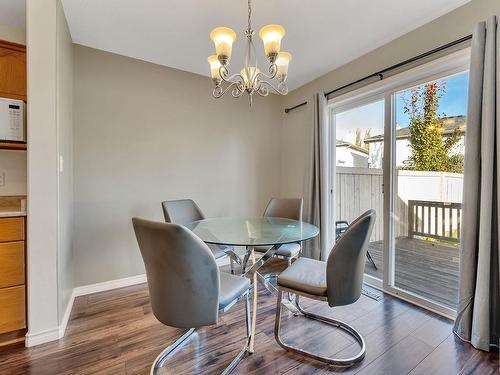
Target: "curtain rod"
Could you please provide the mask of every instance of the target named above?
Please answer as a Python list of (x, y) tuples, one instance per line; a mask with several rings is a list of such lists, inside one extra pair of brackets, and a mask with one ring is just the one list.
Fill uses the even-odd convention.
[[(442, 51), (470, 40), (472, 39), (472, 34), (470, 34), (461, 38), (423, 53), (379, 71), (366, 76), (357, 80), (325, 93), (324, 92), (325, 97), (354, 85), (358, 84), (370, 78), (379, 77), (380, 81), (384, 79), (384, 74), (395, 69), (402, 67), (420, 60)], [(306, 101), (299, 104), (289, 108), (285, 108), (285, 113), (288, 113), (293, 110), (307, 104), (307, 101)]]

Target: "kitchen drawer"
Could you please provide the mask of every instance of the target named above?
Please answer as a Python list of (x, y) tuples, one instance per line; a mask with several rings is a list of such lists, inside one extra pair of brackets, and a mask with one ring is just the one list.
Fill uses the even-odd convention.
[(0, 218), (0, 242), (20, 241), (24, 241), (25, 235), (24, 217), (10, 217), (8, 218)]
[(22, 286), (18, 286), (0, 289), (0, 334), (26, 328), (25, 298), (25, 287), (23, 284)]
[(0, 243), (0, 288), (25, 284), (25, 275), (24, 242), (21, 241), (17, 242), (10, 242)]

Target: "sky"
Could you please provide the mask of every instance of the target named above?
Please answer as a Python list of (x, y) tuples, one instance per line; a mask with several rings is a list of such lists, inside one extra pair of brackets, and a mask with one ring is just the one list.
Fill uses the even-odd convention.
[[(384, 124), (384, 101), (380, 100), (369, 104), (336, 114), (335, 122), (336, 122), (337, 139), (347, 141), (353, 143), (355, 138), (356, 129), (360, 128), (363, 135), (367, 130), (371, 129), (371, 135), (383, 134)], [(448, 116), (466, 115), (467, 103), (468, 73), (462, 73), (442, 80), (445, 81), (446, 91), (440, 99), (438, 113)], [(404, 97), (409, 98), (409, 90), (396, 93), (396, 120), (398, 128), (403, 127), (407, 127), (409, 123), (408, 115), (404, 113)]]

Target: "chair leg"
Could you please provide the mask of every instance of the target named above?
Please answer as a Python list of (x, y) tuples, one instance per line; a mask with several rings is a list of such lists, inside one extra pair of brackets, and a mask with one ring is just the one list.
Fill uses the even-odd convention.
[(195, 328), (191, 328), (180, 337), (173, 343), (163, 350), (156, 358), (153, 363), (151, 367), (150, 374), (155, 375), (158, 369), (163, 366), (168, 356), (172, 354), (184, 344), (192, 335), (195, 332)]
[(246, 343), (244, 347), (227, 367), (223, 370), (222, 375), (229, 375), (237, 366), (245, 356), (248, 352), (250, 355), (249, 348), (252, 332), (250, 302), (250, 295), (248, 292), (245, 299), (245, 310), (246, 324), (247, 338)]
[(367, 251), (366, 255), (368, 259), (371, 263), (375, 269), (375, 270), (379, 270), (378, 269), (370, 253)]
[[(229, 365), (223, 370), (222, 375), (230, 375), (247, 353), (250, 354), (249, 347), (252, 331), (250, 299), (250, 295), (248, 292), (245, 297), (245, 310), (246, 330), (247, 336), (245, 345)], [(195, 331), (195, 328), (191, 328), (173, 343), (162, 351), (157, 357), (151, 366), (150, 375), (156, 375), (159, 368), (163, 366), (167, 358), (170, 355), (174, 354), (176, 350), (180, 348)]]
[(342, 329), (354, 337), (361, 347), (359, 353), (352, 357), (343, 359), (332, 358), (324, 357), (308, 351), (287, 344), (282, 340), (280, 334), (281, 322), (281, 300), (283, 291), (279, 289), (276, 309), (275, 328), (275, 338), (278, 344), (283, 348), (288, 351), (314, 359), (331, 365), (347, 367), (356, 364), (364, 358), (366, 352), (364, 339), (362, 337), (355, 329), (344, 322), (307, 312), (302, 309), (299, 303), (299, 296), (296, 294), (296, 305), (300, 312), (307, 318), (316, 320)]

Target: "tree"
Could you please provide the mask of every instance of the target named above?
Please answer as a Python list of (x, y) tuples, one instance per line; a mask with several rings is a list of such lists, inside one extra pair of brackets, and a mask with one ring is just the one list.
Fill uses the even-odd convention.
[(357, 128), (355, 132), (355, 141), (354, 145), (361, 148), (362, 146), (362, 140), (361, 133), (361, 129)]
[(411, 153), (408, 165), (405, 169), (426, 171), (463, 172), (463, 155), (452, 154), (452, 149), (459, 142), (461, 135), (457, 128), (452, 134), (446, 135), (444, 133), (443, 121), (438, 114), (439, 101), (446, 89), (444, 83), (434, 82), (412, 89), (410, 99), (406, 101), (404, 111), (409, 115), (410, 119), (409, 132), (410, 130), (410, 143)]
[(367, 143), (365, 143), (365, 139), (371, 137), (371, 129), (367, 129), (364, 134), (363, 136), (360, 128), (357, 128), (355, 132), (355, 141), (354, 145), (360, 148), (364, 148), (364, 149), (368, 150), (369, 147)]

